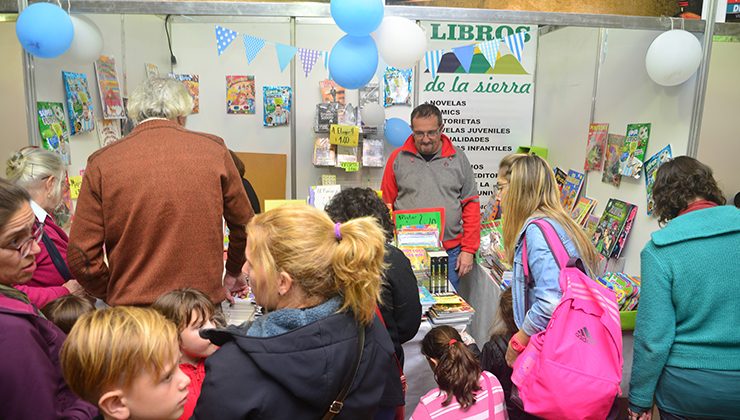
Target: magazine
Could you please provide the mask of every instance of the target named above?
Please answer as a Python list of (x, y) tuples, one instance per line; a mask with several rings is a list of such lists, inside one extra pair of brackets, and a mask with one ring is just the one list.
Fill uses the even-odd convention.
[(70, 134), (75, 135), (83, 132), (92, 131), (94, 128), (94, 119), (92, 99), (89, 92), (87, 78), (86, 74), (80, 73), (67, 72), (63, 71), (62, 74), (66, 95), (67, 107), (70, 123)]
[[(608, 202), (592, 236), (592, 240), (598, 252), (605, 257), (611, 257), (614, 250), (627, 222), (633, 210), (637, 206), (617, 199), (611, 198)], [(626, 241), (627, 235), (622, 238), (622, 247)]]
[(636, 179), (640, 177), (641, 172), (649, 139), (651, 127), (651, 123), (637, 123), (628, 125), (624, 144), (620, 158), (620, 173), (624, 176), (631, 176)]
[(290, 120), (292, 89), (288, 86), (263, 86), (263, 109), (264, 107), (263, 125), (267, 127), (288, 125)]
[(647, 196), (647, 214), (652, 215), (654, 204), (653, 196), (652, 192), (658, 168), (664, 163), (672, 159), (672, 153), (671, 146), (667, 145), (662, 149), (647, 160), (644, 167)]
[(255, 81), (254, 76), (234, 75), (226, 75), (226, 109), (227, 114), (256, 114), (255, 93)]
[(575, 205), (584, 181), (584, 174), (571, 169), (568, 172), (565, 183), (561, 191), (560, 199), (564, 209), (569, 212), (572, 210)]
[(65, 165), (69, 165), (71, 160), (69, 145), (69, 134), (66, 125), (63, 107), (63, 103), (53, 102), (37, 102), (39, 132), (41, 136), (43, 148), (58, 153), (62, 158)]
[(412, 97), (412, 78), (413, 70), (409, 69), (400, 69), (389, 67), (385, 69), (384, 78), (384, 106), (389, 107), (395, 105), (411, 105)]
[(126, 119), (126, 114), (121, 95), (115, 64), (114, 57), (102, 55), (95, 61), (95, 70), (99, 88), (103, 115), (103, 119)]
[(620, 156), (624, 144), (625, 136), (614, 134), (608, 134), (607, 145), (605, 153), (604, 167), (602, 179), (602, 182), (609, 183), (618, 188), (621, 182), (620, 165)]
[(594, 123), (590, 125), (587, 143), (586, 159), (584, 169), (586, 172), (594, 170), (598, 171), (602, 170), (608, 134), (608, 124), (602, 123)]
[(622, 229), (619, 235), (612, 251), (610, 257), (616, 259), (620, 257), (628, 236), (630, 232), (633, 225), (634, 220), (636, 216), (638, 208), (634, 205), (629, 208), (629, 212), (623, 228)]
[(169, 76), (183, 83), (187, 89), (193, 100), (193, 105), (192, 114), (196, 114), (199, 113), (199, 76), (195, 74), (177, 74), (171, 73)]

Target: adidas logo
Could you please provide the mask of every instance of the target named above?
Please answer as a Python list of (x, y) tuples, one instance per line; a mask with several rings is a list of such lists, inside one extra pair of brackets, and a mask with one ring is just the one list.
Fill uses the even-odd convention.
[(591, 344), (593, 341), (591, 336), (586, 327), (584, 327), (580, 329), (575, 334), (577, 338), (587, 344)]

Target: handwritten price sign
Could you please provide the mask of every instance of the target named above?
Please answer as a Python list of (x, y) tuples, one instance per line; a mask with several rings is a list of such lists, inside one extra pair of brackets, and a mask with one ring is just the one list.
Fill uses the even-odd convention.
[(339, 165), (347, 172), (357, 172), (359, 169), (359, 162), (343, 162)]
[(330, 127), (330, 134), (329, 139), (331, 144), (342, 146), (354, 147), (358, 146), (359, 134), (359, 126), (341, 125), (332, 124)]

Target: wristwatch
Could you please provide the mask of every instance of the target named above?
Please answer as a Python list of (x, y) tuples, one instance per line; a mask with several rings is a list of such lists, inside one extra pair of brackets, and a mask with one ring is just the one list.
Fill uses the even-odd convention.
[(513, 350), (517, 352), (517, 353), (521, 353), (525, 350), (526, 346), (521, 343), (516, 339), (516, 335), (512, 335), (511, 339), (510, 339), (509, 343)]

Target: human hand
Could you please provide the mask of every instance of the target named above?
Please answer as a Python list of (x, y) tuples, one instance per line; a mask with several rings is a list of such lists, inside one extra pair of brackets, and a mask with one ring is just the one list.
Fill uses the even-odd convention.
[(470, 252), (461, 251), (458, 257), (455, 268), (457, 272), (459, 277), (462, 277), (468, 273), (472, 270), (473, 262), (473, 254), (469, 253)]
[(86, 293), (84, 289), (79, 283), (76, 279), (71, 279), (66, 282), (62, 285), (70, 292), (68, 293), (79, 296), (86, 296)]
[(528, 343), (530, 338), (527, 334), (520, 330), (511, 338), (508, 344), (506, 353), (505, 358), (508, 366), (512, 367), (518, 357), (520, 352), (516, 350), (512, 347), (511, 341), (515, 340), (522, 345), (526, 347)]
[(651, 420), (652, 412), (651, 410), (647, 410), (639, 413), (634, 411), (630, 409), (628, 409), (628, 416), (629, 420)]
[(226, 298), (231, 305), (235, 303), (234, 299), (234, 295), (239, 295), (246, 294), (248, 288), (248, 284), (246, 275), (243, 272), (236, 276), (228, 272), (226, 272), (224, 276), (223, 283), (226, 295)]

